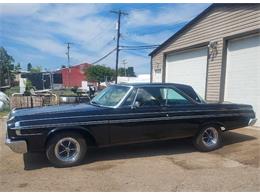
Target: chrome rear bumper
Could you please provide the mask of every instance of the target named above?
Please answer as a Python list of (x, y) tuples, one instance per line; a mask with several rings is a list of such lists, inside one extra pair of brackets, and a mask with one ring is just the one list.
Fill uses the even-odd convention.
[(27, 144), (25, 140), (19, 140), (13, 141), (8, 138), (6, 138), (5, 143), (13, 152), (20, 153), (27, 153)]
[(251, 118), (248, 123), (248, 126), (252, 126), (257, 122), (257, 118)]

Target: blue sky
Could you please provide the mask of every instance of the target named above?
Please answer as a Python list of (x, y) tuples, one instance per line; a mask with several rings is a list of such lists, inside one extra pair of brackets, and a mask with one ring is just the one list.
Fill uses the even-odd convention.
[[(61, 65), (67, 65), (66, 50), (65, 42), (73, 42), (71, 49), (71, 65), (85, 62), (91, 63), (98, 59), (110, 51), (115, 48), (116, 42), (114, 39), (116, 34), (116, 15), (110, 13), (110, 10), (115, 10), (120, 9), (129, 13), (122, 18), (122, 34), (121, 45), (133, 45), (160, 44), (172, 35), (203, 10), (209, 6), (209, 4), (0, 4), (0, 46), (3, 46), (14, 58), (17, 63), (21, 63), (23, 69), (26, 69), (27, 63), (31, 62), (33, 66), (41, 66), (50, 70), (55, 70), (61, 67)], [(150, 58), (148, 55), (152, 50), (140, 50), (138, 51), (121, 51), (120, 54), (119, 66), (122, 66), (122, 60), (126, 60), (129, 66), (134, 66), (136, 73), (149, 73), (150, 69)], [(107, 58), (99, 63), (111, 67), (115, 67), (115, 52)]]

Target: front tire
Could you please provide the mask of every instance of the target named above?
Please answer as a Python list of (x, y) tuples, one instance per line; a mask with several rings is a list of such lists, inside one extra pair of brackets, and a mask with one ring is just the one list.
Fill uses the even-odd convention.
[(75, 133), (66, 132), (62, 132), (55, 135), (48, 141), (46, 151), (46, 155), (48, 159), (54, 166), (59, 167), (68, 167), (78, 165), (84, 158), (86, 153), (87, 147), (86, 141), (85, 140), (82, 135)]
[(201, 129), (198, 134), (194, 137), (193, 142), (194, 145), (199, 151), (206, 152), (212, 151), (217, 149), (221, 147), (222, 145), (222, 133), (218, 127), (213, 125), (209, 125)]

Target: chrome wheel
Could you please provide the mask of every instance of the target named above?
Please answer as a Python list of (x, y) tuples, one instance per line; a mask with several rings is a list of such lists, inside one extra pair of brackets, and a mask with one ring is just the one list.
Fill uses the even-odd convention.
[(202, 140), (203, 144), (204, 144), (209, 147), (215, 146), (217, 144), (218, 140), (218, 133), (217, 129), (214, 128), (214, 127), (210, 127), (206, 129), (205, 130), (202, 135)]
[(66, 137), (59, 140), (55, 146), (55, 156), (60, 160), (66, 162), (73, 162), (78, 160), (80, 152), (80, 146), (79, 142), (75, 139), (71, 137)]

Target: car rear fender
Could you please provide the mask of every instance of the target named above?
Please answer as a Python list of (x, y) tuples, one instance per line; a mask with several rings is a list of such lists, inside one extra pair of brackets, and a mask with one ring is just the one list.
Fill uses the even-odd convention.
[(199, 126), (199, 130), (201, 130), (203, 127), (212, 125), (218, 128), (222, 131), (226, 131), (227, 130), (225, 124), (219, 121), (213, 120), (209, 121), (207, 121), (200, 124)]

